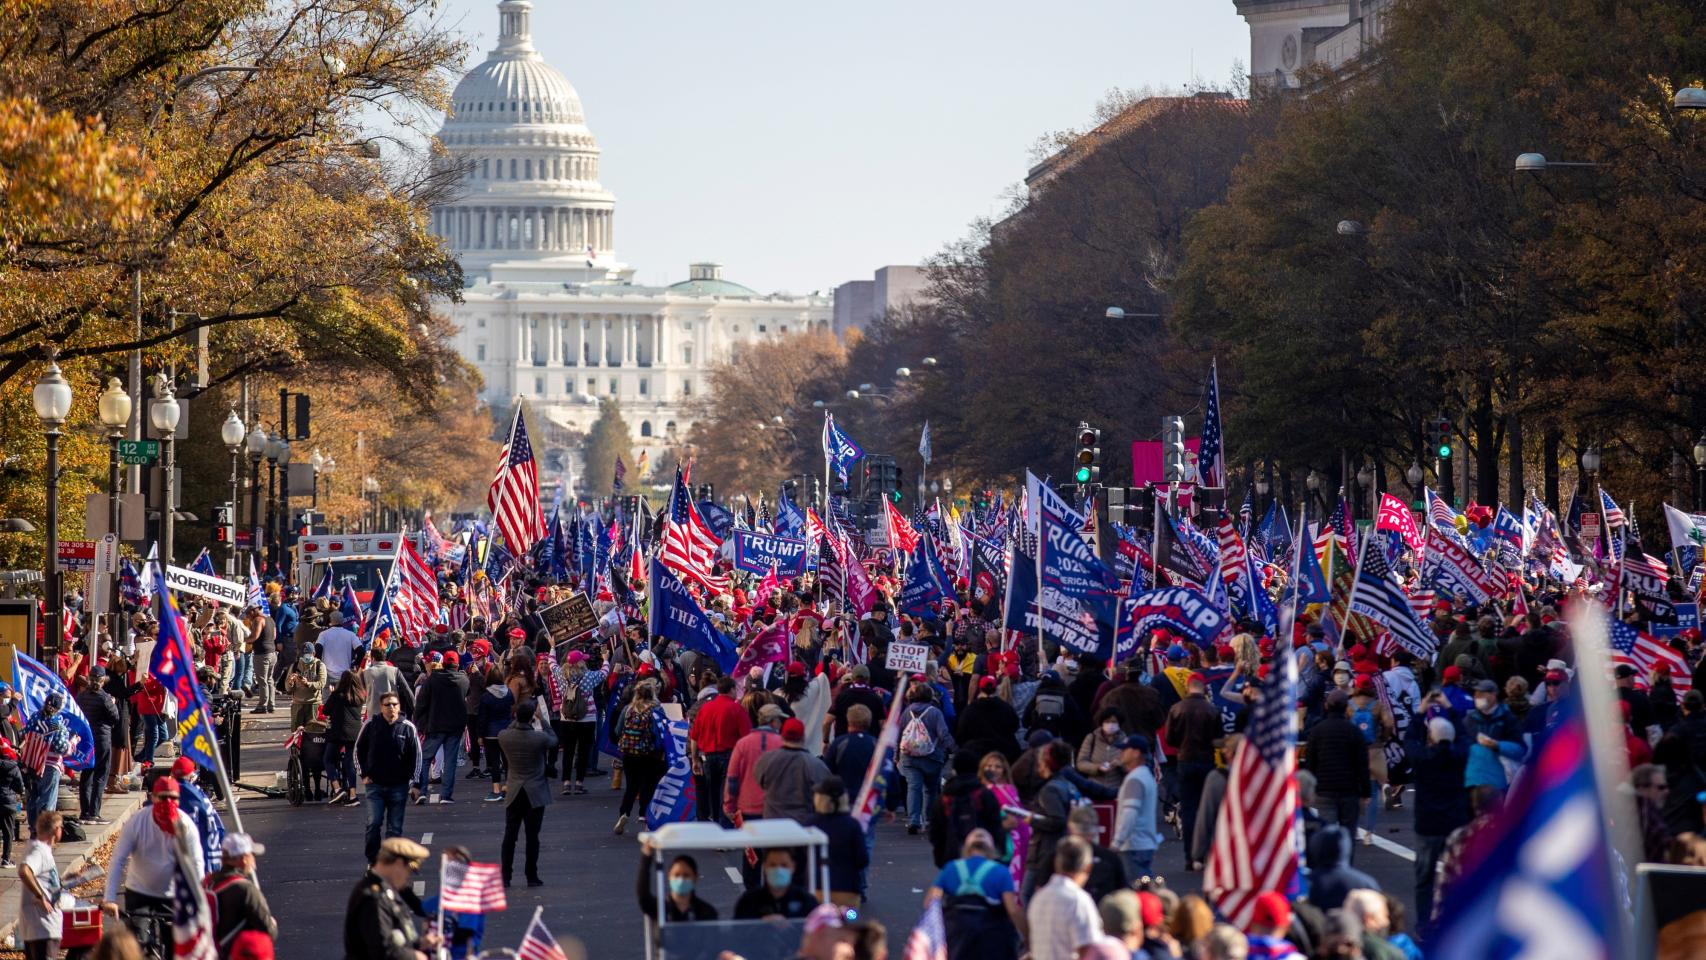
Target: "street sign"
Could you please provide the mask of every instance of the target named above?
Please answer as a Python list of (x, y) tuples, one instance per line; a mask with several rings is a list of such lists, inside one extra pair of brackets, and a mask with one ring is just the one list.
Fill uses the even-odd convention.
[(1588, 540), (1597, 540), (1600, 536), (1600, 515), (1596, 513), (1582, 513), (1580, 520), (1581, 538)]
[(63, 572), (88, 572), (96, 569), (96, 540), (62, 540), (57, 543), (57, 569)]
[(158, 459), (160, 450), (160, 442), (156, 440), (122, 440), (117, 443), (120, 463), (132, 465), (147, 465)]
[(921, 673), (925, 671), (931, 648), (926, 644), (913, 644), (894, 642), (889, 645), (885, 663), (887, 668), (898, 672)]

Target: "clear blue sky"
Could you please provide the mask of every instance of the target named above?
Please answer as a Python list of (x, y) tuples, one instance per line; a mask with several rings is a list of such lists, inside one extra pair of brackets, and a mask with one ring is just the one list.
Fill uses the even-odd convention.
[[(1181, 88), (1194, 78), (1220, 87), (1248, 57), (1248, 33), (1231, 0), (1078, 0), (1057, 4), (986, 0), (726, 0), (720, 4), (682, 0), (534, 0), (534, 43), (579, 91), (590, 128), (602, 147), (602, 181), (618, 197), (616, 247), (644, 284), (685, 279), (688, 262), (707, 258), (726, 264), (725, 276), (763, 291), (827, 289), (889, 263), (916, 263), (964, 234), (971, 220), (998, 212), (1028, 166), (1030, 148), (1044, 133), (1087, 126), (1096, 104), (1110, 89)], [(476, 63), (497, 37), (496, 0), (444, 0), (443, 13), (470, 41)]]

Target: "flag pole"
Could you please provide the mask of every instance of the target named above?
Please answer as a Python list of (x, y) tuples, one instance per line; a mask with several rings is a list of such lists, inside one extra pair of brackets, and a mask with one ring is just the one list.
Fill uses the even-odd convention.
[[(440, 878), (437, 915), (437, 926), (441, 938), (445, 938), (445, 917), (446, 911), (444, 903), (444, 874), (449, 852), (441, 851), (440, 862)], [(441, 948), (447, 951), (448, 943), (446, 942)]]

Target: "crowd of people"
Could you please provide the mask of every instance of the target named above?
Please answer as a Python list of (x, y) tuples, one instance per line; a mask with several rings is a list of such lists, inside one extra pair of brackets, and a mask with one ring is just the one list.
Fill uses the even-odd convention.
[[(523, 845), (522, 880), (539, 887), (540, 837), (552, 798), (587, 793), (589, 780), (609, 775), (622, 791), (612, 833), (623, 836), (643, 820), (670, 765), (672, 720), (684, 722), (697, 819), (727, 826), (783, 817), (824, 831), (829, 885), (819, 898), (796, 851), (779, 847), (747, 861), (732, 918), (806, 920), (808, 948), (839, 958), (886, 948), (880, 926), (856, 913), (870, 894), (879, 809), (930, 849), (939, 870), (924, 899), (941, 909), (948, 954), (955, 958), (1420, 957), (1474, 845), (1584, 670), (1558, 613), (1566, 592), (1540, 592), (1527, 613), (1441, 601), (1430, 616), (1439, 654), (1427, 660), (1336, 636), (1321, 607), (1303, 610), (1286, 638), (1243, 620), (1209, 645), (1157, 630), (1118, 664), (1002, 629), (999, 597), (959, 595), (903, 617), (894, 611), (901, 583), (879, 574), (874, 608), (858, 619), (837, 614), (809, 573), (765, 591), (740, 574), (727, 594), (701, 595), (705, 612), (742, 655), (779, 634), (778, 656), (726, 673), (712, 654), (648, 633), (642, 605), (599, 598), (594, 632), (557, 644), (538, 612), (580, 585), (533, 581), (501, 618), (435, 624), (414, 642), (362, 635), (328, 599), (299, 606), (290, 586), (239, 613), (192, 597), (183, 606), (203, 690), (268, 714), (288, 701), (292, 726), (324, 739), (320, 802), (365, 807), (367, 872), (352, 896), (345, 933), (345, 956), (390, 958), (469, 950), (470, 931), (429, 924), (409, 884), (428, 852), (402, 835), (410, 805), (478, 801), (502, 806), (501, 881), (514, 881), (516, 845)], [(276, 929), (257, 885), (244, 880), (262, 846), (217, 824), (218, 788), (186, 758), (157, 763), (173, 734), (168, 697), (143, 666), (158, 624), (144, 608), (130, 616), (128, 636), (66, 649), (55, 664), (95, 735), (97, 763), (77, 777), (81, 823), (100, 823), (101, 797), (140, 788), (148, 806), (121, 830), (103, 902), (113, 915), (142, 916), (168, 907), (180, 840), (192, 837), (195, 869), (219, 904), (221, 956), (265, 956)], [(1264, 893), (1242, 929), (1225, 923), (1210, 894), (1178, 893), (1153, 869), (1159, 851), (1173, 844), (1188, 876), (1209, 859), (1229, 771), (1266, 678), (1287, 657), (1297, 668), (1298, 781), (1303, 857), (1296, 889)], [(1649, 861), (1706, 864), (1701, 808), (1706, 764), (1706, 661), (1699, 631), (1683, 630), (1668, 642), (1693, 673), (1682, 678), (1666, 663), (1615, 667), (1633, 796)], [(64, 827), (56, 811), (66, 730), (54, 698), (27, 719), (8, 690), (0, 778), (7, 865), (19, 815), (34, 829), (18, 868), (26, 887), (23, 931), (34, 957), (55, 955), (53, 846)], [(641, 850), (639, 912), (677, 924), (718, 919), (690, 855), (670, 858), (661, 902), (649, 881), (650, 848)], [(1408, 818), (1416, 837), (1413, 895), (1387, 891), (1355, 861), (1386, 821)], [(930, 659), (916, 675), (888, 666), (894, 643), (925, 645)], [(54, 759), (38, 772), (21, 763), (17, 743), (32, 732), (47, 740)], [(868, 783), (877, 802), (854, 809)]]

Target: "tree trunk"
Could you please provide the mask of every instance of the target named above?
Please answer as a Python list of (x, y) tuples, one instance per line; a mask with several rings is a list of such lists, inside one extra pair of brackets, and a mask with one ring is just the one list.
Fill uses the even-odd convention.
[(1475, 452), (1475, 500), (1482, 504), (1497, 504), (1499, 495), (1499, 459), (1500, 445), (1496, 434), (1497, 422), (1493, 407), (1493, 382), (1490, 376), (1480, 382), (1476, 404), (1470, 413), (1477, 441)]
[(1543, 436), (1543, 461), (1544, 489), (1543, 494), (1546, 505), (1555, 512), (1560, 509), (1560, 482), (1559, 459), (1563, 436), (1561, 430), (1554, 426), (1547, 426)]
[(1521, 507), (1525, 500), (1524, 453), (1521, 414), (1512, 412), (1507, 415), (1507, 439), (1509, 454), (1508, 477), (1508, 494), (1506, 503), (1516, 508), (1517, 516), (1521, 515)]

